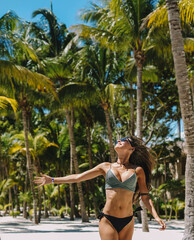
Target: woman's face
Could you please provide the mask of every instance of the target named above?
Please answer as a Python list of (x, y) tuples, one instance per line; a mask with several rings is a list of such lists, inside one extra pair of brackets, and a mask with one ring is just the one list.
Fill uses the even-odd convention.
[(132, 147), (130, 142), (132, 141), (128, 138), (125, 138), (117, 140), (115, 147), (116, 152), (117, 150), (121, 149), (125, 150), (123, 149), (130, 150), (134, 150), (134, 147)]

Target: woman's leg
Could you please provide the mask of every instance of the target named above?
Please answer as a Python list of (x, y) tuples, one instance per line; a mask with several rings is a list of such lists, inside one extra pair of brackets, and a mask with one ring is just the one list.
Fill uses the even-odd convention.
[(132, 218), (132, 219), (119, 233), (119, 240), (132, 240), (133, 233), (134, 229), (134, 218)]
[(104, 217), (100, 220), (99, 225), (99, 232), (101, 240), (119, 240), (118, 234), (114, 227), (111, 224), (106, 218), (107, 217)]

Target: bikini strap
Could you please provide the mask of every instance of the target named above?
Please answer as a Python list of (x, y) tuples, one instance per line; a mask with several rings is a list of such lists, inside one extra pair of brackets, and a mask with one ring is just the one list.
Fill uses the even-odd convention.
[(99, 215), (96, 217), (100, 220), (104, 217), (104, 213), (101, 211), (99, 211)]
[(133, 214), (134, 216), (136, 212), (143, 210), (141, 207), (142, 206), (140, 206), (136, 208)]

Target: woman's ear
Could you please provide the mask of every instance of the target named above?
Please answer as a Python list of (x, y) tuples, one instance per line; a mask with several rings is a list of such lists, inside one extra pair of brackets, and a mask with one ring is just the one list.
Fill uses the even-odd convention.
[(135, 151), (135, 147), (132, 147), (131, 151), (132, 150), (133, 153)]

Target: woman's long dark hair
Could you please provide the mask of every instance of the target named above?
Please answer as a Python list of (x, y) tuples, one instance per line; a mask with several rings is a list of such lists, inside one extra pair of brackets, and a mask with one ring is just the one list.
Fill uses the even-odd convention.
[[(129, 159), (129, 162), (133, 165), (142, 167), (145, 173), (146, 179), (146, 184), (149, 191), (151, 190), (151, 174), (154, 164), (154, 162), (152, 154), (151, 155), (150, 150), (141, 139), (134, 136), (132, 136), (130, 137), (131, 141), (131, 145), (136, 148), (135, 149), (131, 155)], [(134, 202), (137, 201), (140, 195), (139, 193), (139, 189), (138, 184), (137, 184), (134, 196)]]

